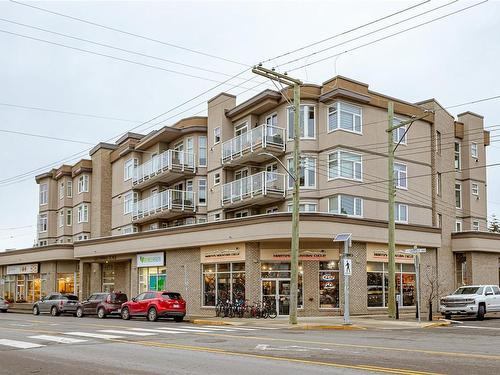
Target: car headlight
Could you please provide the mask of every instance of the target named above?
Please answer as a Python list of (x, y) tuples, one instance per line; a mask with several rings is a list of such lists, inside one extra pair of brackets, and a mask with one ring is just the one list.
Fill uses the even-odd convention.
[(465, 303), (470, 304), (475, 304), (475, 299), (467, 299), (466, 298)]

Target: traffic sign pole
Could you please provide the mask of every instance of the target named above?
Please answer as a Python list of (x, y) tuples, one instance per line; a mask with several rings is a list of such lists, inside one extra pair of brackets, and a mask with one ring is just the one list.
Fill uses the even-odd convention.
[(416, 305), (416, 309), (418, 321), (420, 324), (421, 320), (421, 314), (420, 291), (420, 254), (426, 252), (426, 249), (418, 248), (415, 244), (414, 248), (404, 250), (404, 253), (408, 254), (412, 254), (414, 257), (414, 262), (416, 278), (415, 283), (416, 281), (416, 295), (417, 293), (416, 300), (417, 298)]

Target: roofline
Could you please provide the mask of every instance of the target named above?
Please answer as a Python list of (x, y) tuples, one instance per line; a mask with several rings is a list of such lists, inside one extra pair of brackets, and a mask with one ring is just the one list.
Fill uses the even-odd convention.
[(484, 116), (478, 114), (471, 111), (468, 111), (461, 113), (456, 116), (458, 117), (466, 115), (470, 115), (481, 118), (482, 119), (484, 119)]
[(89, 155), (91, 156), (96, 152), (101, 149), (104, 149), (115, 150), (119, 147), (115, 144), (108, 143), (102, 142), (100, 142), (94, 147), (90, 150)]
[(277, 100), (281, 99), (281, 93), (277, 91), (269, 89), (266, 89), (261, 92), (257, 94), (236, 106), (231, 109), (226, 111), (225, 115), (229, 118), (235, 117), (240, 113), (244, 111), (250, 106), (254, 105), (257, 103), (266, 99), (277, 99)]
[(236, 95), (230, 94), (226, 92), (222, 92), (218, 94), (211, 98), (207, 100), (207, 103), (209, 103), (221, 96), (228, 96), (234, 98), (236, 98)]
[(132, 132), (128, 132), (124, 134), (121, 137), (116, 140), (115, 144), (118, 145), (122, 143), (127, 139), (130, 138), (139, 140), (143, 138), (146, 135)]

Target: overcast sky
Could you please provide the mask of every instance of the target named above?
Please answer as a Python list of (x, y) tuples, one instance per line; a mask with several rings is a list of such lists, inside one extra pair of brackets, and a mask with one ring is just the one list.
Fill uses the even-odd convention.
[[(5, 1), (0, 6), (0, 129), (31, 133), (93, 143), (106, 140), (175, 107), (233, 75), (242, 71), (244, 66), (101, 28)], [(421, 2), (417, 1), (368, 1), (288, 2), (284, 1), (166, 2), (29, 2), (44, 8), (248, 65), (326, 38)], [(306, 81), (320, 84), (337, 73), (369, 84), (372, 90), (412, 102), (435, 97), (444, 107), (500, 94), (500, 75), (497, 70), (500, 59), (500, 1), (491, 1), (446, 18), (328, 60), (294, 71), (293, 75)], [(1, 133), (0, 212), (0, 249), (31, 247), (36, 236), (36, 218), (38, 210), (38, 190), (33, 175), (49, 170), (53, 163), (85, 150), (90, 145)], [(480, 2), (460, 1), (375, 34), (279, 68), (285, 70), (345, 51), (368, 42)], [(432, 1), (412, 10), (349, 34), (282, 58), (282, 63), (451, 2)], [(261, 81), (257, 78), (253, 82), (230, 81), (243, 87), (222, 86), (160, 118), (170, 124), (183, 117), (205, 113), (206, 103), (180, 113), (223, 90), (237, 94)], [(449, 110), (454, 115), (469, 110), (485, 115), (485, 126), (500, 125), (499, 99)], [(488, 168), (488, 214), (500, 213), (500, 167)], [(6, 22), (12, 21), (149, 55), (156, 58), (135, 55)], [(5, 33), (6, 31), (141, 63), (149, 67), (95, 55)], [(500, 143), (494, 138), (499, 132), (493, 131), (487, 158), (488, 164), (500, 162)], [(24, 109), (1, 104), (43, 108), (112, 118), (116, 120)], [(166, 59), (222, 73), (217, 74), (168, 63)], [(165, 70), (173, 70), (209, 79), (183, 76)], [(237, 98), (240, 102), (257, 92), (248, 91)], [(141, 132), (155, 121), (136, 130)], [(252, 73), (248, 72), (240, 77), (250, 78)], [(19, 175), (24, 177), (6, 180)]]

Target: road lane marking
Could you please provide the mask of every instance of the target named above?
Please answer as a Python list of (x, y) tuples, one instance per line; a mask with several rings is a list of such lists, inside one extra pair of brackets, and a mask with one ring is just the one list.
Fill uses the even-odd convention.
[(58, 343), (69, 344), (86, 342), (87, 340), (71, 338), (67, 337), (62, 337), (46, 335), (39, 335), (35, 336), (29, 336), (29, 338), (41, 340), (45, 341), (49, 341)]
[(145, 332), (164, 333), (168, 333), (175, 334), (184, 333), (186, 332), (173, 331), (169, 331), (157, 329), (153, 329), (137, 328), (130, 328), (130, 330), (135, 331), (141, 332)]
[(194, 330), (217, 331), (223, 331), (234, 332), (237, 330), (228, 328), (210, 327), (204, 326), (199, 328), (195, 327), (187, 326), (176, 326), (176, 327), (172, 329), (176, 329), (178, 327), (182, 329), (182, 328), (191, 329), (189, 330)]
[(203, 326), (203, 329), (208, 329), (208, 328), (212, 329), (228, 331), (254, 331), (258, 330), (256, 328), (252, 328), (236, 327), (232, 326), (225, 328), (225, 327), (223, 328), (219, 326), (214, 326), (206, 325), (208, 326)]
[(45, 345), (38, 344), (29, 342), (20, 341), (5, 339), (0, 339), (0, 345), (12, 347), (20, 349), (28, 349), (44, 347)]
[(116, 334), (132, 335), (137, 336), (155, 336), (156, 334), (157, 333), (141, 332), (122, 331), (118, 330), (98, 330), (98, 332)]
[(500, 328), (496, 327), (491, 327), (475, 326), (471, 326), (461, 325), (459, 328), (480, 329), (487, 330), (500, 330)]
[(114, 335), (104, 334), (93, 333), (85, 332), (64, 332), (65, 335), (70, 335), (77, 336), (94, 338), (105, 339), (117, 339), (122, 338), (124, 337)]
[(188, 333), (207, 333), (211, 332), (211, 331), (199, 329), (183, 328), (166, 328), (160, 327), (157, 329), (164, 330), (168, 330), (181, 332)]

